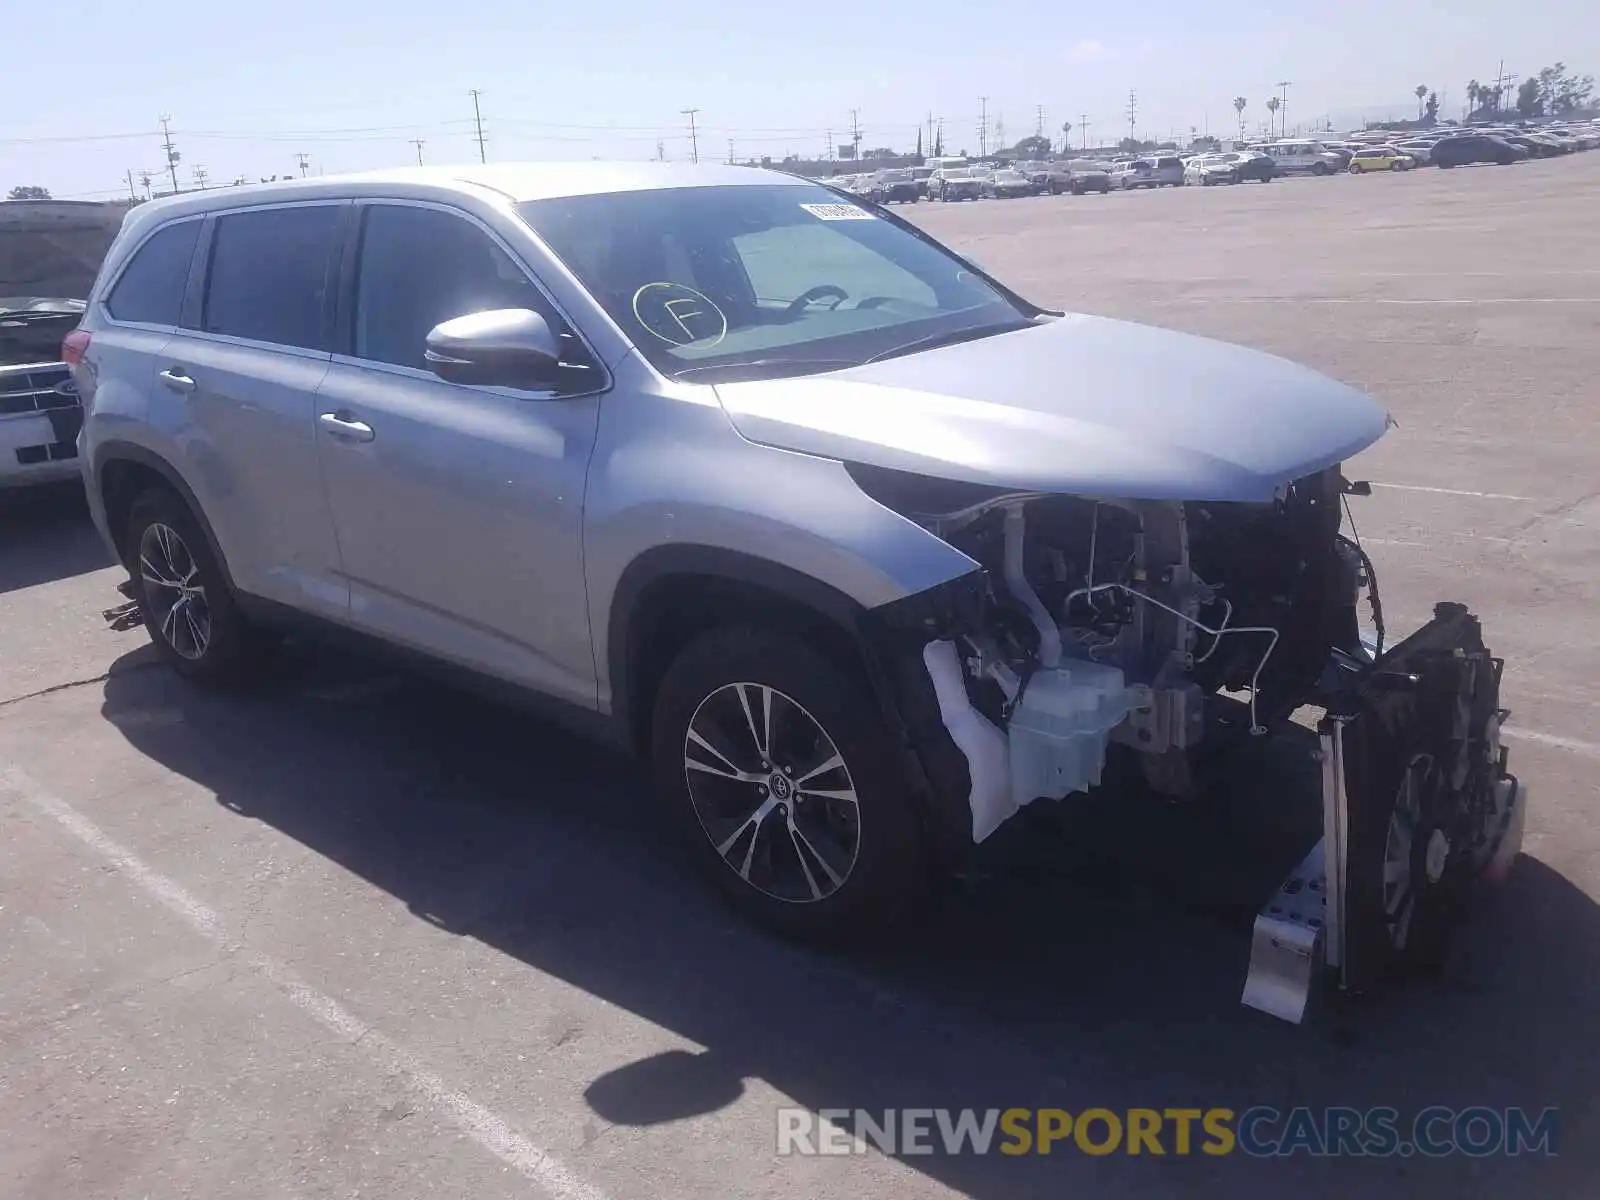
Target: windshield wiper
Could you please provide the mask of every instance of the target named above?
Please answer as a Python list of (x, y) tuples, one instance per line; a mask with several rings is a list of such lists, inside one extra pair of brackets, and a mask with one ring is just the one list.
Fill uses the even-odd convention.
[(932, 334), (889, 348), (864, 360), (861, 365), (865, 365), (885, 359), (919, 351), (981, 338), (1027, 328), (1032, 322), (1020, 321), (1015, 324), (984, 326)]
[(54, 318), (71, 318), (75, 320), (81, 320), (85, 314), (79, 311), (61, 310), (19, 309), (0, 309), (0, 319), (11, 321)]
[(671, 378), (680, 378), (700, 372), (720, 370), (737, 371), (747, 369), (761, 369), (777, 367), (814, 367), (825, 368), (857, 365), (859, 360), (835, 358), (788, 358), (774, 357), (738, 362), (697, 364), (677, 370), (671, 373)]

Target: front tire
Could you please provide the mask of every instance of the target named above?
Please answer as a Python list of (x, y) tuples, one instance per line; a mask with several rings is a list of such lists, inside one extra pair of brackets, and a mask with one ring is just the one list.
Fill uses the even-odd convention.
[(238, 682), (258, 660), (261, 637), (242, 614), (230, 586), (195, 515), (173, 491), (157, 487), (140, 494), (132, 506), (124, 541), (125, 555), (146, 628), (158, 652), (179, 676), (198, 682), (216, 684)]
[(835, 943), (883, 932), (912, 907), (929, 875), (928, 859), (890, 737), (864, 681), (794, 638), (751, 627), (726, 627), (695, 638), (671, 666), (658, 692), (652, 727), (652, 766), (656, 787), (696, 863), (737, 911), (788, 936)]

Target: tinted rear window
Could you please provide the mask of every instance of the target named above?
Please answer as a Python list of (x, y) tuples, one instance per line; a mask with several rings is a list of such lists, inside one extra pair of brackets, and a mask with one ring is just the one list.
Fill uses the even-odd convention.
[(1174, 157), (1166, 157), (1159, 160), (1158, 166), (1162, 168), (1177, 168), (1182, 166), (1181, 159)]
[(136, 252), (108, 297), (107, 308), (116, 320), (166, 325), (177, 325), (186, 282), (201, 225), (199, 220), (188, 220), (165, 227), (149, 238)]
[(331, 260), (344, 210), (342, 206), (321, 204), (246, 212), (219, 217), (212, 249), (202, 327), (209, 332), (310, 349), (328, 350), (329, 342), (325, 312)]

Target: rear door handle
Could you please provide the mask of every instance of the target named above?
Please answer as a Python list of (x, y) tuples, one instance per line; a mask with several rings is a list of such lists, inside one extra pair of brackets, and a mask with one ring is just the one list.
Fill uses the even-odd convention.
[(335, 413), (321, 413), (318, 419), (320, 427), (329, 435), (356, 442), (369, 442), (375, 439), (375, 433), (369, 424)]
[(184, 393), (194, 392), (196, 384), (193, 378), (183, 372), (181, 367), (173, 367), (158, 373), (158, 377), (166, 387), (174, 391)]

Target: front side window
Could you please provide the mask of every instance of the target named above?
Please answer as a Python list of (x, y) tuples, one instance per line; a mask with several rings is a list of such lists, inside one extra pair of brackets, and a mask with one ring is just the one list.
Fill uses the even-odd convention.
[(528, 308), (544, 316), (563, 345), (577, 349), (540, 289), (488, 234), (464, 217), (442, 210), (405, 205), (373, 204), (363, 214), (354, 306), (354, 353), (357, 358), (425, 370), (426, 337), (436, 324), (487, 309)]
[(344, 210), (340, 205), (321, 204), (258, 210), (225, 215), (217, 219), (202, 317), (203, 331), (282, 345), (324, 351), (329, 349), (327, 303), (332, 259)]
[(1033, 316), (940, 247), (887, 219), (814, 185), (800, 183), (647, 190), (556, 198), (523, 203), (518, 210), (651, 363), (664, 373), (702, 381), (801, 374), (853, 365), (937, 341), (960, 340), (1021, 327)]
[(171, 326), (177, 324), (201, 222), (197, 219), (179, 222), (159, 230), (142, 244), (122, 273), (106, 302), (107, 309), (115, 320)]

